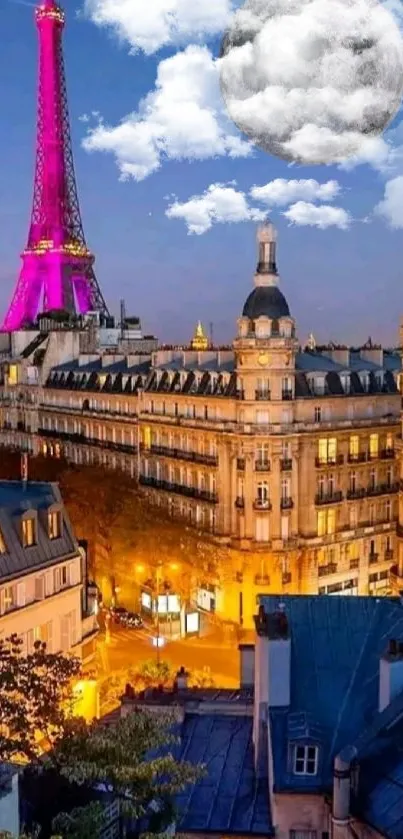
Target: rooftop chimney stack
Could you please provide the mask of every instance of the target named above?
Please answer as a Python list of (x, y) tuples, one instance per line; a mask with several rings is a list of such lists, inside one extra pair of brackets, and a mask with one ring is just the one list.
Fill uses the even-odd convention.
[(332, 812), (333, 834), (337, 837), (337, 827), (341, 829), (340, 836), (344, 835), (343, 828), (349, 820), (350, 816), (350, 804), (352, 780), (352, 774), (354, 763), (356, 756), (356, 749), (348, 745), (340, 754), (336, 756), (334, 763), (333, 780), (333, 803)]
[(395, 698), (397, 695), (403, 691), (403, 641), (399, 641), (395, 639), (390, 639), (386, 653), (380, 658), (379, 685), (379, 711), (383, 711)]

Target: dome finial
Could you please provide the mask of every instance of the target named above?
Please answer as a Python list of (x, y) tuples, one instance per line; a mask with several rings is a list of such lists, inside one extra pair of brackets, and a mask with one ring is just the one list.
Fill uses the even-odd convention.
[(208, 339), (204, 331), (201, 321), (198, 321), (193, 338), (191, 344), (192, 349), (202, 351), (208, 349)]
[(255, 284), (259, 286), (262, 285), (275, 285), (277, 282), (276, 250), (277, 234), (274, 226), (268, 219), (264, 224), (259, 226), (257, 231), (258, 253), (258, 263), (255, 276)]

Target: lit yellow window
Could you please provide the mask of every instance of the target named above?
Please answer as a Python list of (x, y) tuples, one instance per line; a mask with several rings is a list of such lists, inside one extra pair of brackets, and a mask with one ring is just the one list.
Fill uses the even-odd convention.
[(357, 436), (351, 436), (349, 440), (349, 453), (350, 457), (354, 458), (358, 456), (359, 452), (359, 437)]
[(331, 463), (336, 461), (337, 453), (337, 442), (336, 438), (330, 438), (328, 441), (328, 459)]
[(326, 511), (322, 510), (317, 512), (317, 534), (318, 536), (322, 536), (326, 534), (326, 530), (327, 520)]
[(319, 461), (325, 463), (327, 462), (328, 442), (326, 438), (320, 438), (318, 442), (318, 457)]
[(16, 385), (18, 382), (18, 369), (16, 365), (10, 365), (8, 375), (8, 384), (11, 385)]
[(391, 434), (387, 434), (386, 441), (386, 448), (389, 452), (389, 450), (393, 450), (394, 446), (393, 435)]
[(22, 530), (23, 546), (26, 547), (32, 546), (36, 543), (35, 522), (33, 518), (28, 519), (24, 519), (22, 522)]
[(333, 534), (335, 533), (336, 523), (336, 511), (334, 508), (330, 508), (327, 512), (327, 534)]
[(370, 458), (374, 458), (378, 457), (379, 447), (379, 438), (378, 434), (372, 434), (371, 433), (369, 442), (369, 446)]
[(149, 449), (151, 446), (151, 431), (150, 427), (147, 426), (142, 429), (142, 440), (144, 448)]
[(61, 515), (59, 511), (51, 511), (48, 515), (48, 534), (50, 539), (55, 539), (60, 537), (61, 533)]

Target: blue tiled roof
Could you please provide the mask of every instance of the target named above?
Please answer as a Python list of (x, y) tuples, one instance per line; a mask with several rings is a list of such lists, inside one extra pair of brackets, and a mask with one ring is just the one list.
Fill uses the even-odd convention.
[[(403, 639), (403, 607), (399, 598), (381, 598), (340, 596), (336, 597), (290, 596), (261, 596), (259, 600), (268, 614), (277, 610), (280, 599), (284, 604), (291, 631), (291, 700), (289, 709), (271, 709), (269, 715), (273, 747), (275, 788), (280, 789), (322, 789), (330, 786), (333, 758), (345, 746), (355, 742), (358, 735), (373, 721), (378, 709), (379, 660), (390, 638)], [(319, 773), (313, 777), (291, 775), (288, 765), (288, 741), (292, 720), (297, 728), (298, 715), (305, 714), (308, 727), (307, 741), (317, 743), (320, 747)], [(298, 731), (300, 739), (303, 724), (301, 715)], [(314, 720), (316, 725), (309, 730), (310, 723)]]
[(255, 776), (252, 737), (253, 720), (251, 716), (188, 714), (182, 726), (180, 758), (195, 763), (205, 763), (207, 775), (193, 787), (189, 787), (176, 799), (179, 813), (178, 832), (225, 833), (260, 836), (273, 834), (269, 805), (269, 788), (266, 763), (266, 772)]

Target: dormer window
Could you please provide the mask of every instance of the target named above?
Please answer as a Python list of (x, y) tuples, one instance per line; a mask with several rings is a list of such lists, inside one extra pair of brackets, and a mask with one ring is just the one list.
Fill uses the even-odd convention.
[(61, 514), (59, 510), (53, 510), (48, 513), (48, 535), (51, 540), (55, 539), (60, 538), (61, 534)]
[(36, 521), (33, 517), (31, 518), (24, 518), (22, 521), (22, 536), (23, 548), (32, 546), (36, 544)]
[(318, 766), (318, 747), (311, 745), (295, 745), (293, 755), (293, 771), (295, 775), (315, 776), (317, 774)]

